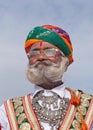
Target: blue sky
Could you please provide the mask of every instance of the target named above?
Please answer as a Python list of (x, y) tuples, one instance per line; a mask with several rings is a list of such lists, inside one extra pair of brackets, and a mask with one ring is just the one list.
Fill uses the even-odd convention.
[(21, 96), (31, 92), (33, 89), (33, 85), (29, 83), (29, 82), (26, 78), (25, 74), (25, 70), (28, 62), (24, 49), (24, 44), (26, 37), (28, 33), (33, 27), (48, 24), (56, 25), (61, 27), (69, 33), (73, 45), (74, 53), (73, 51), (74, 58), (74, 62), (73, 64), (69, 66), (67, 73), (65, 73), (64, 80), (65, 84), (70, 87), (76, 89), (81, 89), (86, 92), (93, 94), (93, 82), (92, 84), (93, 76), (93, 57), (92, 59), (93, 53), (93, 1), (91, 0), (57, 0), (13, 0), (1, 0), (0, 3), (0, 89), (0, 104), (2, 104), (4, 100), (8, 99), (9, 98), (17, 96)]

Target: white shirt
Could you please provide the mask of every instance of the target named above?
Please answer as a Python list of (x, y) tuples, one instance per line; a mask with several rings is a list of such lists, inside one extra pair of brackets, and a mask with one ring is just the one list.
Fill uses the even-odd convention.
[[(61, 85), (51, 90), (46, 90), (38, 86), (34, 86), (34, 90), (31, 94), (31, 100), (33, 97), (38, 91), (43, 90), (44, 90), (44, 95), (48, 96), (52, 93), (50, 91), (57, 93), (60, 97), (65, 97), (70, 99), (71, 98), (71, 94), (66, 90), (64, 85), (65, 84)], [(2, 130), (10, 130), (10, 128), (8, 120), (5, 109), (4, 104), (0, 107), (0, 123), (3, 127)], [(45, 123), (41, 122), (43, 123), (41, 123), (44, 128), (44, 130), (50, 130), (50, 128), (49, 124)]]

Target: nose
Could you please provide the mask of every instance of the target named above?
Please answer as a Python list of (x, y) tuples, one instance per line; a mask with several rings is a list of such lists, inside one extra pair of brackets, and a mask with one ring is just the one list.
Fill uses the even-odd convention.
[(40, 53), (40, 56), (39, 54), (38, 59), (39, 61), (43, 61), (47, 59), (46, 55), (44, 53)]
[(40, 49), (40, 54), (35, 57), (29, 58), (29, 64), (33, 64), (38, 61), (42, 61), (41, 62), (45, 60), (48, 60), (48, 57), (44, 54), (44, 50)]
[(46, 56), (43, 49), (41, 47), (40, 49), (40, 54), (38, 55), (38, 59), (41, 60), (41, 61), (46, 59)]

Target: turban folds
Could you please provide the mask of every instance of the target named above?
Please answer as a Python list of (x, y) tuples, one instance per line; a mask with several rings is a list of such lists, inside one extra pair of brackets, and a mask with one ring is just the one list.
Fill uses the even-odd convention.
[(61, 28), (57, 26), (47, 25), (42, 25), (44, 26), (39, 26), (34, 28), (34, 29), (30, 31), (28, 35), (25, 43), (25, 47), (26, 53), (30, 53), (29, 52), (31, 48), (31, 45), (37, 42), (41, 41), (50, 42), (48, 43), (52, 44), (61, 50), (64, 54), (69, 60), (69, 64), (71, 64), (73, 61), (72, 53), (73, 51), (72, 45), (68, 34)]

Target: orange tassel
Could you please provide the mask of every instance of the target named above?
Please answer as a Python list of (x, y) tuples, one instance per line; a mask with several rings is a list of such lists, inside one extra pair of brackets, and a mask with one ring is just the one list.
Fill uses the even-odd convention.
[(88, 130), (88, 127), (85, 121), (86, 120), (83, 120), (81, 121), (82, 125), (80, 130)]
[(70, 100), (70, 103), (76, 106), (80, 105), (81, 104), (81, 100), (75, 95), (73, 95)]
[(70, 103), (76, 106), (76, 107), (81, 104), (81, 100), (77, 97), (75, 91), (68, 87), (69, 88), (65, 88), (71, 93), (71, 96)]

